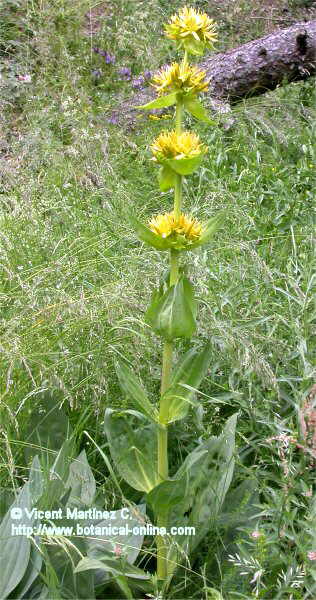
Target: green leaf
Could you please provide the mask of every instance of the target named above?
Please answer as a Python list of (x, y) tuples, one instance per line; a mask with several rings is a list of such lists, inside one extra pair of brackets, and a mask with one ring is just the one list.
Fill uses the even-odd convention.
[(205, 45), (202, 41), (198, 41), (193, 38), (192, 36), (189, 36), (185, 38), (179, 43), (179, 46), (184, 48), (189, 54), (197, 56), (202, 56), (204, 53), (205, 49)]
[(212, 355), (209, 343), (201, 352), (195, 349), (189, 350), (178, 363), (176, 367), (172, 378), (171, 385), (164, 395), (162, 401), (164, 406), (168, 406), (168, 419), (165, 423), (170, 423), (183, 418), (187, 415), (190, 405), (197, 405), (194, 399), (195, 394), (208, 370)]
[(26, 444), (24, 451), (26, 461), (30, 462), (37, 453), (41, 450), (41, 454), (44, 458), (46, 464), (50, 466), (54, 459), (54, 453), (48, 451), (52, 450), (58, 452), (66, 438), (70, 437), (71, 433), (71, 428), (68, 417), (60, 406), (60, 402), (56, 400), (52, 392), (46, 391), (40, 395), (40, 399), (36, 403), (36, 407), (32, 412), (26, 434), (23, 439), (25, 440)]
[[(20, 525), (32, 526), (34, 520), (25, 514), (25, 509), (30, 511), (32, 505), (29, 485), (27, 482), (23, 487), (18, 496), (6, 514), (0, 526), (0, 561), (1, 567), (0, 590), (0, 599), (5, 600), (12, 591), (21, 581), (26, 571), (29, 562), (30, 554), (30, 539), (24, 535), (18, 535), (14, 533), (13, 528)], [(11, 518), (12, 509), (20, 509), (21, 518)]]
[(50, 595), (50, 591), (48, 587), (42, 584), (38, 584), (31, 588), (31, 589), (28, 594), (27, 599), (28, 600), (50, 600), (54, 597)]
[[(195, 535), (184, 538), (180, 536), (173, 536), (173, 544), (169, 556), (174, 565), (181, 562), (181, 552), (177, 549), (177, 545), (183, 548), (186, 554), (190, 554), (200, 543), (203, 538), (209, 533), (218, 521), (218, 517), (233, 476), (235, 444), (235, 433), (237, 413), (228, 419), (222, 432), (219, 437), (213, 436), (201, 444), (185, 458), (192, 465), (188, 471), (188, 484), (186, 494), (176, 507), (171, 510), (170, 521), (176, 526), (190, 526), (195, 528)], [(195, 460), (196, 455), (202, 454), (199, 460)]]
[(229, 532), (231, 538), (232, 530), (237, 530), (237, 527), (248, 526), (251, 522), (253, 516), (258, 513), (259, 496), (258, 485), (258, 481), (253, 477), (248, 477), (247, 479), (243, 480), (241, 484), (227, 492), (218, 521), (218, 525), (225, 530), (225, 534)]
[[(53, 589), (49, 597), (60, 598), (66, 596), (67, 600), (91, 599), (95, 598), (92, 573), (85, 576), (80, 573), (75, 573), (74, 568), (79, 561), (80, 555), (85, 556), (87, 552), (87, 537), (74, 534), (67, 534), (67, 544), (49, 544), (45, 546), (45, 554), (46, 576), (48, 570), (52, 574), (48, 586)], [(74, 519), (65, 516), (61, 519), (51, 519), (52, 527), (62, 527), (72, 529), (75, 533), (78, 522)], [(54, 595), (55, 593), (60, 595)]]
[(153, 406), (149, 400), (146, 392), (132, 371), (127, 365), (121, 361), (117, 361), (116, 366), (116, 370), (119, 381), (120, 387), (127, 397), (131, 398), (134, 403), (141, 413), (148, 417), (152, 421), (156, 422), (158, 417), (157, 409)]
[(104, 421), (105, 431), (107, 437), (112, 458), (118, 471), (125, 481), (134, 488), (140, 491), (148, 492), (158, 484), (158, 476), (156, 472), (157, 450), (157, 428), (154, 424), (148, 425), (141, 414), (143, 424), (137, 427), (131, 425), (131, 418), (127, 419), (124, 413), (110, 409), (106, 409)]
[(202, 104), (198, 99), (191, 96), (192, 97), (188, 96), (184, 99), (184, 106), (186, 110), (196, 118), (201, 121), (206, 122), (210, 124), (214, 124), (214, 120), (213, 122), (209, 117), (207, 111)]
[(196, 448), (192, 453), (206, 451), (202, 464), (198, 464), (198, 469), (195, 464), (190, 472), (190, 479), (188, 492), (181, 505), (182, 506), (178, 506), (179, 512), (185, 513), (191, 509), (190, 516), (190, 524), (194, 525), (198, 530), (194, 540), (194, 546), (201, 540), (210, 528), (211, 524), (216, 522), (219, 513), (230, 485), (232, 479), (234, 467), (235, 431), (236, 426), (237, 414), (235, 414), (228, 419), (222, 432), (219, 437), (211, 437)]
[(0, 519), (2, 520), (13, 502), (15, 498), (14, 490), (13, 489), (1, 488), (0, 486)]
[[(104, 553), (108, 553), (113, 559), (113, 550), (117, 545), (121, 550), (121, 557), (128, 561), (129, 564), (133, 564), (136, 560), (143, 544), (144, 534), (133, 534), (133, 527), (142, 527), (145, 523), (146, 505), (142, 504), (137, 507), (129, 507), (128, 511), (119, 509), (110, 513), (109, 519), (100, 521), (90, 521), (94, 526), (103, 528), (115, 525), (118, 529), (118, 534), (113, 534), (103, 533), (96, 530), (95, 536), (90, 536), (87, 540), (87, 553), (89, 558), (100, 559)], [(130, 532), (127, 536), (122, 530), (120, 534), (120, 528), (125, 529), (127, 523)]]
[(205, 228), (198, 241), (193, 243), (190, 247), (192, 249), (202, 245), (208, 243), (222, 224), (226, 215), (226, 211), (219, 211), (218, 214), (213, 217), (206, 222)]
[(158, 176), (157, 175), (160, 188), (161, 191), (165, 192), (175, 187), (176, 175), (175, 171), (166, 165), (164, 165), (159, 169)]
[[(14, 592), (14, 596), (15, 600), (22, 600), (29, 589), (39, 574), (41, 570), (42, 564), (42, 557), (36, 546), (32, 544), (30, 548), (30, 556), (27, 568), (22, 579), (17, 587)], [(29, 598), (29, 595), (26, 597)]]
[(176, 284), (172, 286), (164, 293), (162, 287), (154, 293), (151, 303), (145, 315), (145, 320), (154, 330), (158, 334), (171, 341), (176, 338), (183, 337), (191, 338), (196, 329), (196, 319), (197, 305), (194, 296), (193, 286), (185, 276), (181, 276)]
[(198, 169), (204, 157), (204, 153), (203, 153), (191, 158), (185, 158), (163, 159), (160, 164), (166, 165), (172, 169), (177, 173), (181, 175), (187, 175), (191, 174)]
[(83, 506), (82, 505), (90, 506), (94, 499), (96, 491), (96, 484), (95, 479), (87, 459), (85, 449), (78, 456), (70, 465), (68, 477), (65, 488), (71, 488), (71, 492), (67, 504), (70, 506)]
[(163, 96), (162, 96), (144, 105), (134, 107), (140, 109), (146, 109), (146, 110), (163, 108), (171, 106), (177, 103), (177, 92), (173, 92), (167, 95)]
[(167, 240), (159, 236), (154, 233), (147, 227), (140, 222), (134, 217), (130, 216), (130, 220), (138, 238), (142, 241), (155, 248), (161, 251), (168, 250), (170, 246)]
[(137, 579), (146, 580), (150, 579), (150, 575), (149, 575), (139, 568), (129, 564), (118, 558), (113, 558), (104, 554), (102, 561), (101, 560), (93, 559), (86, 557), (80, 560), (74, 571), (76, 573), (83, 572), (83, 571), (100, 569), (106, 571), (108, 571), (115, 575), (121, 575), (132, 578)]
[(170, 478), (163, 481), (154, 488), (147, 496), (147, 500), (156, 514), (160, 510), (166, 509), (167, 510), (176, 505), (181, 501), (186, 492), (187, 484), (187, 480), (184, 474), (183, 478), (177, 479)]
[(43, 479), (41, 465), (37, 454), (33, 459), (30, 471), (29, 480), (29, 484), (32, 503), (34, 505), (39, 499), (42, 495), (44, 490)]
[(121, 575), (122, 576), (116, 576), (115, 581), (118, 586), (128, 600), (133, 600), (134, 597), (132, 592), (128, 584), (128, 580), (125, 576)]
[(154, 488), (151, 491), (147, 496), (147, 500), (156, 514), (161, 510), (165, 510), (169, 512), (170, 508), (179, 504), (186, 495), (189, 481), (189, 472), (195, 462), (201, 460), (206, 451), (199, 452), (185, 461), (174, 477), (163, 481)]
[[(109, 519), (100, 521), (91, 520), (83, 524), (93, 524), (95, 528), (95, 535), (87, 537), (87, 557), (96, 560), (102, 560), (105, 555), (111, 559), (116, 558), (113, 553), (115, 547), (121, 548), (121, 558), (131, 564), (135, 562), (141, 549), (143, 543), (144, 535), (141, 533), (137, 535), (133, 533), (133, 528), (143, 526), (145, 523), (146, 504), (143, 504), (136, 507), (128, 507), (128, 515), (126, 513), (126, 507), (124, 510), (124, 515), (129, 517), (127, 519), (122, 517), (122, 509), (111, 511)], [(98, 586), (105, 583), (111, 577), (111, 570), (106, 571), (102, 568), (94, 571), (94, 584)], [(114, 525), (118, 528), (118, 533), (116, 534), (99, 531), (98, 527), (102, 528)], [(120, 532), (120, 528), (124, 528), (128, 525), (130, 533), (126, 536), (126, 532)]]
[(66, 491), (66, 484), (69, 473), (70, 463), (73, 458), (74, 448), (74, 442), (73, 438), (65, 441), (59, 451), (49, 472), (49, 480), (47, 483), (44, 494), (40, 500), (40, 506), (45, 510), (52, 508), (55, 502), (61, 498)]

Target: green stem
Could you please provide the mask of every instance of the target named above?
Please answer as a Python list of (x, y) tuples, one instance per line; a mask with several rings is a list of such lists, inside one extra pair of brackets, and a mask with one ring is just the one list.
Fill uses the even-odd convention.
[[(163, 396), (165, 392), (171, 384), (172, 371), (173, 341), (165, 341), (163, 352), (161, 388), (159, 414), (158, 443), (158, 472), (159, 480), (163, 481), (167, 479), (169, 474), (168, 467), (168, 405), (164, 401)], [(162, 536), (157, 536), (156, 540), (157, 546), (157, 575), (158, 579), (165, 581), (168, 573), (167, 566), (167, 554), (168, 548), (165, 540), (166, 538)], [(179, 251), (170, 249), (170, 286), (175, 285), (179, 277)], [(174, 212), (176, 219), (181, 215), (182, 192), (182, 176), (177, 174), (174, 195)], [(182, 128), (183, 106), (182, 99), (179, 99), (176, 106), (176, 129), (177, 133), (181, 133)], [(157, 526), (167, 528), (168, 524), (168, 511), (162, 509), (157, 515)], [(187, 59), (185, 54), (184, 60)]]
[(180, 174), (176, 174), (175, 186), (174, 191), (174, 214), (175, 218), (179, 218), (181, 213), (182, 195), (182, 177)]
[[(158, 472), (159, 480), (163, 481), (168, 478), (168, 434), (166, 422), (168, 418), (168, 406), (163, 400), (163, 394), (170, 385), (172, 365), (173, 343), (166, 341), (164, 345), (163, 356), (160, 403), (159, 418), (160, 423), (158, 427)], [(166, 537), (158, 535), (156, 539), (157, 547), (157, 575), (158, 579), (165, 581), (167, 574), (167, 552)], [(168, 512), (162, 509), (157, 515), (157, 527), (167, 527), (168, 521)]]
[(179, 276), (179, 253), (177, 250), (171, 249), (170, 252), (170, 286), (174, 285), (177, 283)]
[(175, 128), (177, 133), (181, 133), (182, 127), (183, 107), (183, 101), (182, 99), (178, 99), (176, 106), (175, 124)]
[[(174, 212), (175, 218), (179, 218), (181, 213), (182, 191), (182, 177), (180, 174), (176, 174), (175, 186), (174, 191)], [(176, 132), (181, 134), (182, 127), (183, 105), (182, 100), (178, 100), (176, 107)]]

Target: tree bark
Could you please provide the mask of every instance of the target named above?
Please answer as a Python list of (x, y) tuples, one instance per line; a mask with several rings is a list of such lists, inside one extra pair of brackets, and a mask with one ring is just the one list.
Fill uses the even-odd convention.
[[(279, 30), (263, 37), (244, 44), (227, 52), (216, 54), (206, 58), (199, 66), (205, 70), (210, 81), (208, 96), (211, 107), (215, 110), (225, 110), (225, 104), (229, 110), (229, 102), (234, 103), (248, 97), (262, 94), (269, 90), (275, 89), (278, 85), (306, 79), (316, 74), (316, 20), (305, 22), (299, 22), (288, 28)], [(110, 120), (119, 122), (126, 121), (130, 123), (135, 122), (136, 115), (140, 116), (140, 111), (136, 111), (133, 107), (143, 104), (154, 98), (155, 94), (150, 87), (133, 95), (129, 100), (112, 113)]]
[(204, 68), (211, 82), (210, 89), (210, 94), (216, 98), (235, 102), (249, 96), (258, 95), (274, 89), (285, 81), (289, 82), (303, 80), (316, 73), (316, 20), (307, 22), (298, 23), (286, 29), (276, 31), (259, 39), (247, 43), (225, 53), (217, 54), (206, 59), (200, 66)]

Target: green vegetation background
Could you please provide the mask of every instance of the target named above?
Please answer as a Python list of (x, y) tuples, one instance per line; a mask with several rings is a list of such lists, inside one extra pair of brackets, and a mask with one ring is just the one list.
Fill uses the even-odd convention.
[[(136, 124), (115, 125), (109, 121), (112, 109), (133, 94), (132, 82), (120, 79), (119, 68), (130, 67), (133, 79), (176, 58), (172, 43), (162, 36), (162, 25), (183, 2), (124, 0), (94, 5), (73, 0), (8, 0), (0, 10), (0, 165), (0, 198), (1, 404), (1, 487), (11, 487), (25, 477), (23, 442), (28, 425), (47, 391), (64, 408), (77, 432), (79, 446), (87, 448), (89, 460), (103, 486), (102, 464), (82, 433), (84, 428), (104, 447), (103, 418), (105, 406), (125, 406), (114, 372), (114, 357), (123, 354), (154, 395), (159, 390), (161, 345), (142, 320), (152, 290), (165, 269), (164, 256), (139, 243), (127, 222), (130, 211), (142, 219), (171, 208), (171, 193), (160, 193), (148, 147), (154, 137), (171, 122), (141, 116)], [(198, 414), (171, 429), (172, 460), (193, 446), (196, 437), (218, 432), (226, 418), (240, 409), (237, 441), (240, 451), (236, 482), (251, 472), (257, 477), (262, 502), (267, 504), (265, 539), (269, 557), (254, 538), (250, 543), (276, 585), (278, 574), (303, 562), (295, 544), (298, 514), (291, 515), (296, 501), (303, 516), (314, 476), (304, 453), (291, 446), (286, 458), (291, 468), (287, 476), (278, 441), (266, 441), (281, 434), (299, 436), (299, 411), (315, 380), (315, 255), (313, 238), (315, 225), (315, 80), (289, 85), (235, 106), (230, 114), (216, 115), (217, 127), (193, 123), (210, 150), (199, 172), (185, 181), (184, 209), (203, 220), (225, 207), (227, 220), (209, 248), (190, 254), (190, 275), (200, 298), (198, 338), (212, 340), (213, 366), (203, 386), (204, 416)], [(225, 50), (303, 18), (316, 18), (315, 2), (266, 2), (194, 1), (189, 4), (204, 10), (219, 23), (219, 50)], [(180, 582), (178, 597), (200, 597), (193, 578), (191, 592)], [(205, 544), (195, 570), (211, 563), (211, 551)], [(108, 64), (93, 48), (98, 47), (115, 56), (115, 64)], [(274, 573), (273, 551), (279, 562), (279, 571)]]

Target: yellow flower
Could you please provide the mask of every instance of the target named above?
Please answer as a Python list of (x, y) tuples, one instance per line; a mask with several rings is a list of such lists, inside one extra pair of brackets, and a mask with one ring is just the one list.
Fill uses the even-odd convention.
[(205, 78), (207, 73), (195, 66), (191, 66), (186, 63), (180, 65), (175, 62), (170, 65), (158, 71), (153, 77), (151, 85), (155, 88), (159, 96), (176, 91), (181, 91), (185, 93), (191, 93), (196, 94), (207, 90), (209, 82)]
[(193, 158), (201, 155), (207, 152), (207, 147), (201, 143), (198, 135), (193, 132), (186, 131), (179, 133), (175, 131), (163, 131), (155, 140), (151, 147), (152, 152), (154, 156), (154, 160), (160, 161), (166, 159), (176, 159)]
[(202, 54), (206, 47), (211, 48), (217, 39), (217, 24), (206, 14), (191, 8), (185, 6), (176, 14), (172, 16), (170, 22), (165, 25), (165, 30), (166, 36), (176, 41), (178, 45), (193, 54)]
[(170, 213), (160, 214), (150, 220), (149, 227), (155, 234), (163, 238), (172, 237), (172, 244), (179, 249), (183, 248), (191, 243), (195, 242), (199, 239), (203, 229), (202, 225), (196, 218), (181, 213), (177, 219), (173, 212)]

